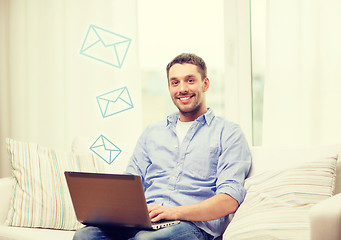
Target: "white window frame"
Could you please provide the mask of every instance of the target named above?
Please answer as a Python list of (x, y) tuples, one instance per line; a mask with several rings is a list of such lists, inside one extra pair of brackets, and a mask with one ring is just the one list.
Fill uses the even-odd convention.
[(230, 120), (237, 123), (241, 126), (246, 137), (250, 145), (253, 143), (252, 138), (252, 73), (251, 59), (250, 12), (250, 4), (249, 0), (226, 0), (224, 3), (224, 16), (225, 57), (225, 77), (226, 81), (225, 88), (225, 92), (226, 96), (225, 101), (225, 107), (226, 117)]

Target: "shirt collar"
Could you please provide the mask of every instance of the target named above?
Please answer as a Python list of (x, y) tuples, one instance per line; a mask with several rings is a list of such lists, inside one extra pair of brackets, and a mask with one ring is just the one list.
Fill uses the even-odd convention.
[[(195, 121), (197, 121), (203, 124), (205, 124), (210, 125), (212, 121), (215, 116), (215, 115), (212, 109), (208, 108), (207, 112), (204, 114), (198, 117)], [(177, 122), (179, 118), (179, 112), (177, 112), (172, 114), (167, 117), (167, 127), (169, 124), (176, 125)]]

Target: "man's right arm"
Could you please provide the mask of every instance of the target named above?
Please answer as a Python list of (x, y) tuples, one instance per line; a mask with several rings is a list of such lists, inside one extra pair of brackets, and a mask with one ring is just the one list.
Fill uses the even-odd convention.
[(146, 144), (146, 139), (148, 132), (148, 128), (146, 128), (139, 138), (136, 145), (132, 156), (131, 157), (125, 172), (127, 174), (137, 175), (141, 176), (143, 184), (144, 188), (145, 186), (144, 181), (144, 177), (146, 174), (147, 169), (150, 164), (149, 158), (147, 153)]

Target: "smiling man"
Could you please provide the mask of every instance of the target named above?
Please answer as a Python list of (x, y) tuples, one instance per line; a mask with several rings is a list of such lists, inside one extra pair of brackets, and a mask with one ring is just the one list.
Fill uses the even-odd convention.
[(190, 63), (175, 63), (174, 65), (168, 64), (167, 70), (169, 81), (168, 80), (169, 91), (172, 99), (174, 103), (180, 111), (180, 121), (185, 122), (194, 121), (198, 117), (202, 115), (207, 112), (205, 97), (205, 93), (209, 87), (209, 80), (206, 76), (205, 69), (201, 70), (202, 73), (199, 72), (199, 68), (195, 65)]
[(212, 109), (206, 107), (206, 94), (210, 85), (205, 62), (199, 57), (193, 54), (184, 53), (174, 58), (167, 66), (168, 86), (171, 98), (179, 111), (171, 115), (164, 121), (148, 126), (139, 139), (127, 169), (127, 173), (141, 176), (150, 217), (153, 223), (162, 220), (180, 220), (180, 224), (174, 225), (155, 231), (145, 231), (121, 229), (101, 229), (94, 227), (87, 227), (75, 233), (75, 239), (137, 239), (146, 240), (159, 239), (190, 240), (199, 239), (205, 240), (217, 238), (222, 235), (227, 225), (228, 215), (235, 212), (244, 199), (246, 192), (243, 185), (251, 164), (251, 158), (247, 142), (239, 126), (221, 117), (215, 116)]

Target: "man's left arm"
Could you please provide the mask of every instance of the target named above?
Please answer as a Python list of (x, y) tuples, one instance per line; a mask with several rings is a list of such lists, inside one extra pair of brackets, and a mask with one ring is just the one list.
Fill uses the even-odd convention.
[(168, 220), (173, 220), (196, 221), (208, 221), (220, 218), (232, 213), (236, 211), (238, 207), (238, 203), (235, 199), (228, 195), (223, 193), (220, 193), (197, 204), (189, 205), (174, 207), (167, 207), (159, 205), (153, 204), (148, 206), (150, 218), (151, 218), (153, 223), (163, 219)]

